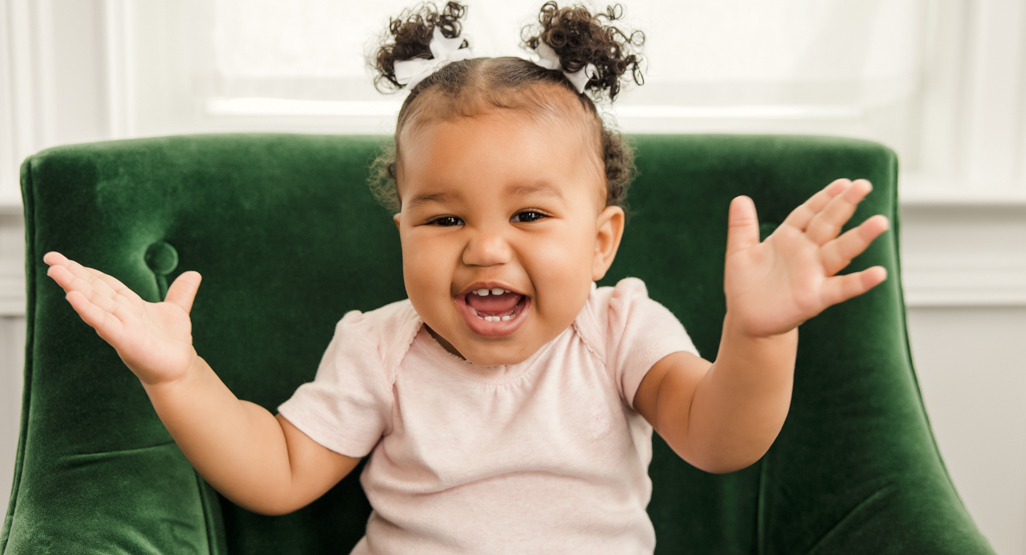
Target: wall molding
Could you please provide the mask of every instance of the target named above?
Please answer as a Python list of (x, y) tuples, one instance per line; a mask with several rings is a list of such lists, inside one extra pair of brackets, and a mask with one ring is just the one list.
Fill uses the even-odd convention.
[(957, 203), (943, 197), (930, 202), (902, 203), (900, 228), (902, 279), (908, 306), (1026, 306), (1026, 200), (1016, 195), (1008, 195), (1003, 199), (974, 199), (974, 203)]
[(17, 317), (24, 316), (26, 308), (26, 301), (24, 233), (23, 217), (20, 210), (16, 214), (0, 216), (0, 317)]
[(1004, 254), (1000, 253), (972, 256), (967, 252), (958, 257), (902, 251), (902, 278), (906, 304), (911, 307), (1026, 306), (1026, 261), (1021, 253)]
[(53, 0), (6, 0), (0, 8), (0, 69), (0, 215), (21, 214), (19, 175), (20, 164), (28, 156), (60, 141), (57, 105), (56, 60), (53, 21)]
[(103, 8), (104, 42), (104, 53), (106, 76), (108, 131), (110, 139), (120, 139), (134, 136), (136, 105), (132, 85), (134, 79), (132, 50), (131, 45), (133, 29), (131, 24), (133, 16), (129, 0), (104, 0)]
[[(14, 268), (7, 267), (0, 269), (1, 274), (0, 277), (0, 317), (23, 317), (26, 311), (25, 280), (23, 275), (15, 275)], [(18, 268), (18, 270), (23, 270), (23, 268)]]

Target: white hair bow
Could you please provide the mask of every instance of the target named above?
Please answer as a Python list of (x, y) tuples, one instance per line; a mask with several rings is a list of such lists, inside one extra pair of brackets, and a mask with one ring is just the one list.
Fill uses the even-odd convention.
[(539, 40), (539, 45), (534, 49), (540, 58), (537, 64), (548, 69), (560, 70), (575, 87), (579, 93), (583, 93), (585, 86), (591, 78), (597, 77), (597, 69), (595, 65), (590, 63), (576, 72), (570, 73), (564, 70), (560, 62), (559, 56), (548, 44), (543, 41)]
[(407, 90), (414, 88), (420, 81), (450, 62), (471, 58), (472, 54), (470, 48), (460, 48), (464, 39), (460, 37), (450, 39), (443, 36), (440, 28), (435, 25), (432, 39), (429, 44), (433, 59), (427, 59), (418, 58), (394, 63), (394, 69), (396, 81), (405, 86)]

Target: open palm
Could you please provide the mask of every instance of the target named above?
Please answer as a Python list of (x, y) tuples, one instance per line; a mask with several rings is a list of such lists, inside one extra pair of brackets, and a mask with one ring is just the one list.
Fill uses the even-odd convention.
[(113, 346), (126, 365), (145, 383), (149, 384), (173, 381), (185, 374), (196, 355), (192, 344), (190, 312), (201, 278), (197, 272), (187, 272), (178, 277), (170, 287), (164, 302), (150, 303), (145, 301), (118, 280), (97, 270), (85, 267), (55, 252), (44, 255), (44, 262), (50, 265), (48, 273), (67, 293), (66, 298), (74, 309), (86, 323), (95, 329), (99, 336)]
[(732, 203), (730, 209), (724, 284), (728, 313), (750, 336), (765, 337), (787, 332), (831, 306), (862, 294), (886, 279), (886, 270), (880, 266), (841, 276), (835, 275), (866, 249), (871, 242), (888, 228), (888, 220), (882, 215), (874, 216), (838, 237), (839, 230), (851, 217), (857, 205), (873, 189), (868, 181), (840, 179), (835, 181), (794, 210), (766, 240), (759, 242), (759, 228), (754, 203), (747, 197), (738, 197)]

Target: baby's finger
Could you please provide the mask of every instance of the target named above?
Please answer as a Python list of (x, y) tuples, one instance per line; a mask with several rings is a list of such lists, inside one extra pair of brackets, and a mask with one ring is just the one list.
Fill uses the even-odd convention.
[(46, 274), (53, 279), (67, 293), (74, 291), (78, 291), (87, 296), (92, 293), (93, 287), (87, 282), (74, 275), (69, 269), (64, 266), (55, 265), (50, 267)]
[(726, 252), (728, 257), (736, 252), (759, 244), (759, 231), (757, 211), (753, 200), (746, 196), (740, 196), (733, 199), (728, 209), (728, 226)]
[(111, 314), (91, 302), (80, 291), (72, 291), (67, 294), (66, 298), (69, 303), (87, 325), (91, 327), (107, 342), (113, 344), (121, 334), (123, 330), (123, 323)]
[(44, 261), (51, 265), (51, 270), (55, 268), (63, 268), (82, 281), (98, 291), (99, 293), (112, 298), (116, 295), (113, 289), (105, 282), (97, 277), (97, 274), (102, 274), (102, 272), (86, 267), (55, 252), (51, 252), (44, 256)]
[(801, 205), (792, 211), (784, 221), (782, 225), (789, 225), (795, 227), (800, 230), (804, 231), (813, 217), (817, 214), (835, 197), (840, 194), (850, 186), (852, 182), (848, 179), (842, 178), (834, 181), (808, 199)]
[(112, 312), (117, 308), (117, 303), (110, 296), (97, 291), (92, 282), (81, 278), (70, 271), (67, 266), (55, 265), (48, 269), (47, 274), (60, 286), (68, 293), (76, 292), (80, 294), (91, 303), (108, 312)]
[(170, 286), (165, 297), (165, 301), (173, 303), (179, 306), (188, 314), (190, 312), (202, 278), (198, 272), (193, 271), (189, 271), (180, 275)]
[(137, 294), (114, 277), (92, 268), (84, 267), (94, 278), (99, 280), (112, 290), (113, 294), (124, 298), (130, 301), (143, 301)]
[(830, 277), (824, 282), (821, 294), (821, 299), (826, 307), (835, 305), (862, 294), (883, 282), (887, 276), (887, 270), (881, 266), (875, 266), (865, 270), (847, 275)]
[(58, 252), (54, 251), (50, 251), (45, 254), (42, 260), (47, 264), (51, 266), (57, 264), (62, 264), (67, 262), (68, 260), (65, 256)]
[(806, 236), (817, 245), (823, 245), (836, 237), (844, 224), (850, 219), (858, 204), (872, 189), (872, 185), (866, 180), (857, 180), (841, 194), (831, 200), (824, 209), (817, 214), (809, 223), (806, 229)]
[(881, 234), (889, 228), (889, 221), (884, 215), (877, 215), (868, 219), (856, 228), (851, 229), (822, 247), (821, 258), (826, 275), (832, 276), (848, 265), (852, 259), (860, 254)]
[(86, 267), (73, 260), (69, 260), (63, 266), (73, 273), (77, 277), (88, 283), (100, 293), (112, 298), (116, 295), (113, 289), (104, 281), (98, 278), (97, 274), (103, 273), (94, 269)]

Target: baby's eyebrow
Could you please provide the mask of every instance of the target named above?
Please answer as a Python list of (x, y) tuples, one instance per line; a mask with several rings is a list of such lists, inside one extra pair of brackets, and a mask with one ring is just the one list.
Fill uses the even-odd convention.
[(566, 200), (560, 189), (547, 183), (540, 183), (528, 185), (511, 185), (506, 188), (506, 194), (513, 196), (520, 196), (535, 193), (556, 198), (565, 204)]
[(439, 192), (435, 193), (427, 193), (418, 195), (409, 201), (408, 207), (411, 209), (415, 208), (421, 205), (433, 202), (438, 203), (444, 203), (449, 201), (459, 203), (463, 202), (462, 196), (457, 192)]

